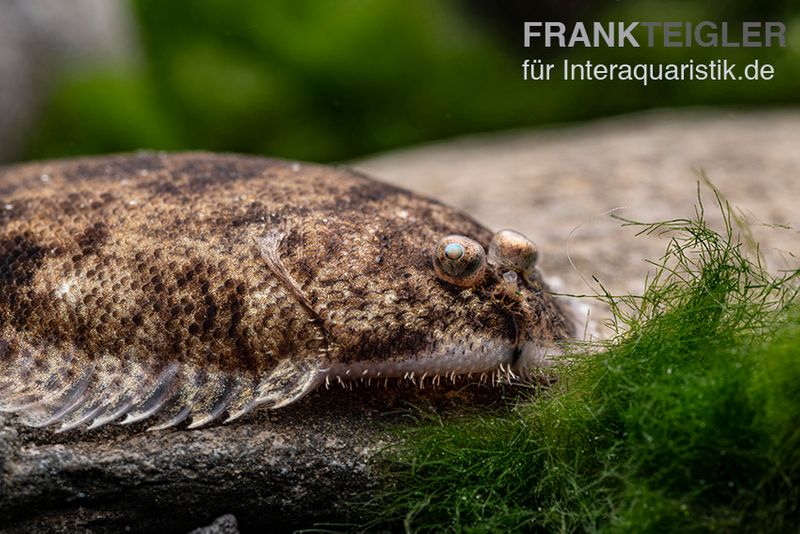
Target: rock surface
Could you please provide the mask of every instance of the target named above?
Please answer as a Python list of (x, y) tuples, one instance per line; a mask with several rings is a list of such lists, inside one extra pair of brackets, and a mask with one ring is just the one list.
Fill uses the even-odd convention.
[(500, 406), (510, 389), (463, 383), (455, 386), (421, 390), (409, 383), (345, 389), (338, 386), (318, 391), (294, 405), (275, 411), (261, 410), (233, 424), (213, 426), (206, 429), (148, 432), (145, 424), (133, 427), (111, 427), (89, 432), (73, 431), (62, 434), (24, 427), (10, 417), (0, 418), (0, 463), (4, 469), (0, 485), (0, 531), (14, 533), (47, 532), (185, 532), (210, 523), (223, 514), (234, 514), (242, 532), (283, 532), (324, 523), (358, 522), (358, 517), (351, 515), (348, 504), (379, 483), (370, 472), (370, 459), (395, 439), (387, 427), (408, 423), (419, 408), (459, 414), (470, 408)]
[(238, 524), (236, 518), (231, 514), (227, 514), (218, 518), (210, 525), (206, 527), (201, 527), (190, 532), (190, 534), (239, 534)]
[[(326, 522), (340, 524), (359, 521), (347, 503), (380, 485), (370, 465), (377, 452), (398, 439), (386, 428), (411, 422), (419, 407), (450, 416), (503, 404), (503, 397), (519, 393), (510, 389), (473, 385), (421, 390), (410, 384), (345, 390), (337, 387), (316, 392), (297, 404), (278, 411), (262, 410), (234, 424), (189, 431), (146, 432), (143, 427), (117, 427), (85, 433), (75, 431), (63, 434), (23, 427), (12, 417), (0, 417), (0, 526), (6, 532), (186, 532), (199, 527), (279, 532)], [(671, 218), (692, 215), (697, 183), (692, 167), (702, 167), (718, 187), (754, 219), (798, 226), (800, 193), (800, 111), (730, 115), (710, 112), (648, 114), (548, 130), (473, 137), (385, 155), (357, 163), (357, 167), (384, 179), (462, 207), (493, 228), (515, 227), (537, 240), (544, 253), (544, 270), (562, 278), (568, 291), (588, 292), (582, 281), (595, 275), (617, 291), (638, 290), (648, 266), (642, 258), (656, 258), (664, 248), (663, 239), (639, 239), (601, 213), (618, 206), (631, 206), (624, 215), (649, 219)], [(759, 239), (770, 249), (797, 250), (798, 231), (756, 228)], [(571, 269), (564, 247), (572, 232), (568, 248), (578, 270)], [(781, 255), (770, 251), (772, 266), (782, 267)], [(233, 513), (237, 526), (224, 518)]]

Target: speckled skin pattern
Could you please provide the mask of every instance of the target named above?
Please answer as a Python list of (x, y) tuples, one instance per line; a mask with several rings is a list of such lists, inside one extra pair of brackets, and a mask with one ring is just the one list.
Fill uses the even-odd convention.
[(19, 413), (28, 424), (39, 426), (60, 422), (63, 429), (159, 416), (157, 429), (190, 420), (195, 427), (224, 415), (234, 419), (260, 404), (280, 407), (332, 379), (442, 376), (516, 368), (572, 335), (567, 317), (536, 274), (515, 291), (504, 291), (501, 274), (490, 269), (479, 286), (465, 290), (436, 279), (431, 264), (431, 249), (447, 234), (462, 234), (488, 247), (493, 234), (457, 210), (340, 168), (233, 155), (144, 153), (17, 165), (0, 172), (0, 409)]

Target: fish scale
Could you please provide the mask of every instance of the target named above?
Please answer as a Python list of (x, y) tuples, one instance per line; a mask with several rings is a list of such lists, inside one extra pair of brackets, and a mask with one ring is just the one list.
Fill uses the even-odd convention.
[(20, 414), (24, 422), (37, 426), (59, 424), (62, 430), (152, 419), (154, 428), (166, 428), (188, 421), (190, 428), (207, 424), (220, 417), (236, 419), (260, 405), (280, 407), (295, 401), (322, 384), (356, 379), (453, 376), (511, 371), (513, 363), (523, 371), (541, 363), (575, 333), (567, 308), (548, 292), (538, 272), (532, 273), (514, 296), (496, 297), (503, 285), (502, 271), (491, 267), (478, 286), (464, 290), (438, 278), (431, 265), (431, 249), (445, 236), (459, 233), (488, 248), (492, 233), (465, 214), (440, 203), (369, 178), (348, 169), (249, 156), (200, 153), (140, 153), (23, 164), (0, 169), (0, 409)]

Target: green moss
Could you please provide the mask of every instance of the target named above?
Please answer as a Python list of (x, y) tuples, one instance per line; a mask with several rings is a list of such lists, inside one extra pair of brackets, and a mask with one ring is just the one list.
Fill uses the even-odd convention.
[(542, 396), (522, 402), (512, 412), (493, 417), (469, 418), (437, 424), (427, 423), (405, 432), (405, 448), (387, 463), (391, 490), (371, 503), (377, 518), (369, 525), (404, 526), (408, 530), (474, 532), (513, 531), (608, 531), (617, 532), (708, 531), (796, 531), (800, 526), (797, 504), (800, 497), (800, 319), (795, 296), (794, 273), (778, 279), (769, 276), (736, 239), (730, 215), (723, 233), (713, 232), (703, 220), (702, 206), (696, 219), (642, 226), (643, 232), (671, 233), (670, 246), (641, 297), (602, 296), (612, 307), (620, 334), (600, 351), (589, 354), (578, 346), (560, 370), (561, 381)]

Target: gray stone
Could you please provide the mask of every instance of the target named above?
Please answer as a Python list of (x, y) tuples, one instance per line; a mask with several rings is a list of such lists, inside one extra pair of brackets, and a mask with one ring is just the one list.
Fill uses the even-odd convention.
[(193, 530), (190, 534), (239, 534), (239, 532), (237, 521), (234, 515), (231, 514), (227, 514), (216, 519), (211, 525)]
[(371, 463), (377, 452), (397, 442), (396, 434), (386, 429), (409, 424), (423, 409), (450, 415), (498, 404), (513, 390), (460, 382), (457, 386), (426, 387), (423, 391), (410, 383), (345, 389), (338, 386), (318, 391), (292, 406), (273, 411), (261, 410), (232, 424), (194, 430), (147, 432), (144, 424), (134, 427), (113, 426), (95, 431), (71, 431), (63, 434), (23, 427), (12, 416), (0, 418), (0, 523), (6, 532), (185, 532), (209, 523), (223, 514), (235, 514), (240, 528), (252, 531), (282, 532), (327, 523), (359, 522), (349, 504), (380, 484), (373, 474)]

